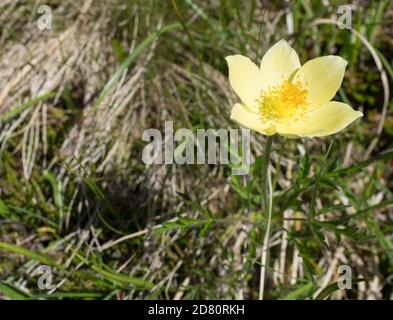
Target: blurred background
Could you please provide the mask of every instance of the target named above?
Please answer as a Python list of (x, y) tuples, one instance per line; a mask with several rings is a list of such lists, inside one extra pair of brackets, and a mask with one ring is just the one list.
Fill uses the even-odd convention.
[[(240, 128), (229, 117), (231, 108), (238, 99), (229, 85), (225, 55), (244, 54), (258, 64), (265, 51), (280, 39), (286, 39), (297, 51), (302, 63), (317, 56), (332, 54), (341, 56), (348, 61), (344, 83), (334, 100), (345, 101), (365, 116), (337, 135), (319, 139), (289, 139), (276, 137), (273, 146), (271, 166), (274, 189), (273, 229), (270, 244), (271, 257), (267, 272), (265, 297), (271, 299), (312, 299), (317, 297), (331, 299), (393, 299), (393, 247), (392, 146), (393, 130), (392, 99), (389, 91), (393, 77), (393, 6), (391, 1), (354, 1), (350, 4), (339, 1), (136, 0), (32, 1), (0, 0), (0, 299), (258, 299), (262, 231), (266, 223), (261, 211), (260, 161), (265, 137), (252, 132), (252, 167), (249, 176), (232, 176), (230, 167), (222, 165), (145, 165), (140, 158), (145, 144), (141, 138), (145, 129), (154, 128), (163, 131), (165, 121), (173, 120), (175, 129)], [(352, 275), (352, 289), (338, 289), (339, 267), (349, 265)]]

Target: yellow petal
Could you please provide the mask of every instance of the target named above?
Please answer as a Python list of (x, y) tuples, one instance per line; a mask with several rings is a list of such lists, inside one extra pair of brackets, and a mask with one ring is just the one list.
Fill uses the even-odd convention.
[(231, 114), (231, 119), (250, 129), (254, 130), (260, 133), (267, 135), (271, 135), (275, 133), (273, 128), (268, 124), (262, 123), (260, 119), (258, 114), (251, 112), (243, 105), (236, 103), (232, 109)]
[(294, 78), (294, 81), (300, 81), (308, 91), (308, 104), (314, 106), (328, 102), (333, 98), (340, 87), (343, 79), (347, 62), (339, 56), (334, 56), (330, 55), (317, 58), (308, 61), (299, 69)]
[(280, 40), (280, 41), (271, 47), (266, 53), (263, 57), (261, 63), (260, 67), (263, 78), (264, 83), (268, 86), (276, 85), (282, 83), (284, 80), (288, 80), (292, 73), (296, 70), (301, 66), (298, 55), (294, 49), (284, 40)]
[(363, 115), (361, 112), (353, 110), (350, 106), (344, 103), (334, 101), (330, 101), (315, 109), (309, 112), (300, 120), (294, 123), (282, 123), (276, 124), (276, 129), (279, 134), (296, 136), (301, 137), (318, 137), (330, 135), (338, 132), (342, 130), (355, 120)]
[(226, 60), (228, 64), (229, 72), (229, 80), (232, 87), (235, 92), (239, 97), (245, 105), (247, 105), (251, 109), (256, 110), (258, 106), (256, 100), (260, 97), (263, 88), (262, 77), (259, 68), (248, 58), (241, 55), (234, 55), (226, 57)]

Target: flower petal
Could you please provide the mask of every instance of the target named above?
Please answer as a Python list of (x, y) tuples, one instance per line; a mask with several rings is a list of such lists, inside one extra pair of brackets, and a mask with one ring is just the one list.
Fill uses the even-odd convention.
[(262, 78), (261, 73), (258, 67), (248, 58), (241, 55), (233, 55), (225, 58), (228, 64), (229, 72), (229, 80), (231, 85), (233, 89), (245, 105), (252, 109), (256, 111), (257, 107), (257, 100), (260, 96), (263, 88)]
[(284, 135), (292, 135), (300, 137), (318, 137), (330, 135), (338, 132), (342, 130), (355, 120), (358, 118), (363, 116), (362, 112), (353, 110), (350, 106), (344, 103), (334, 101), (330, 101), (319, 107), (307, 113), (304, 118), (301, 119), (295, 123), (284, 123), (276, 124), (277, 132)]
[(243, 105), (236, 103), (232, 109), (231, 114), (231, 119), (250, 129), (254, 130), (260, 133), (267, 135), (271, 135), (275, 133), (274, 128), (267, 124), (263, 124), (259, 118), (258, 114), (251, 112)]
[(260, 67), (263, 78), (264, 84), (267, 86), (271, 86), (279, 84), (284, 80), (288, 80), (294, 71), (298, 69), (301, 65), (297, 53), (285, 40), (281, 40), (278, 42), (269, 49), (263, 57), (261, 62)]
[(338, 56), (334, 56), (330, 55), (317, 58), (308, 61), (299, 69), (294, 78), (294, 81), (300, 81), (308, 91), (308, 104), (314, 106), (326, 103), (333, 98), (340, 87), (342, 83), (347, 63), (345, 60)]

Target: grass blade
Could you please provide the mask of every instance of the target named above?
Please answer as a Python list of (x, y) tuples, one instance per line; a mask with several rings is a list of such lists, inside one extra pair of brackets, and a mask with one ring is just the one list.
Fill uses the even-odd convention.
[(32, 99), (20, 105), (14, 107), (9, 111), (0, 116), (0, 122), (5, 122), (15, 117), (27, 109), (39, 103), (40, 102), (45, 101), (55, 96), (55, 92), (48, 92), (48, 93)]

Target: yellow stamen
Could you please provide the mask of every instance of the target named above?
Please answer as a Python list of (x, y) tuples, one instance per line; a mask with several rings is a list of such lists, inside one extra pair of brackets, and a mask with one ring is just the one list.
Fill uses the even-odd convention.
[(289, 120), (296, 120), (303, 115), (307, 107), (307, 98), (308, 92), (302, 86), (301, 82), (295, 82), (293, 83), (285, 80), (282, 84), (270, 87), (263, 95), (259, 102), (259, 113), (262, 121), (291, 119)]

